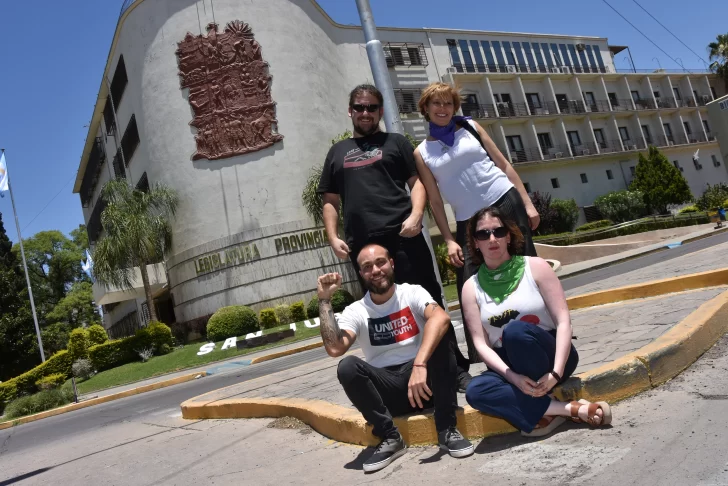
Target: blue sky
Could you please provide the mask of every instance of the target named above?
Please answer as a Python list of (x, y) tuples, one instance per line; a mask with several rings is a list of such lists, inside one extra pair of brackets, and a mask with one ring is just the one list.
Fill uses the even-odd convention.
[[(5, 148), (22, 232), (26, 238), (41, 230), (58, 229), (67, 233), (83, 222), (79, 196), (71, 192), (91, 115), (122, 0), (75, 0), (66, 2), (46, 1), (0, 1), (0, 147)], [(600, 0), (545, 2), (538, 0), (499, 2), (472, 0), (449, 2), (425, 0), (370, 0), (376, 23), (381, 26), (432, 27), (598, 36), (608, 37), (612, 45), (629, 45), (637, 68), (679, 68), (672, 61), (646, 40)], [(716, 35), (727, 31), (728, 3), (711, 0), (694, 0), (688, 3), (671, 0), (638, 0), (642, 5), (680, 37), (688, 46), (707, 60), (706, 46)], [(631, 0), (607, 0), (674, 58), (680, 58), (685, 67), (702, 67), (702, 62), (656, 23)], [(355, 0), (319, 0), (320, 4), (335, 21), (346, 24), (359, 24)], [(18, 241), (8, 195), (0, 201), (5, 228), (10, 238)], [(626, 52), (617, 56), (618, 67), (627, 69)], [(245, 20), (243, 7), (240, 20)]]

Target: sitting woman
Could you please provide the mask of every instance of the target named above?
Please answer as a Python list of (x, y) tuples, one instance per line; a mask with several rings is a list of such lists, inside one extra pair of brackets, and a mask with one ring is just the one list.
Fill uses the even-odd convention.
[(578, 355), (572, 344), (572, 326), (563, 288), (549, 264), (541, 258), (518, 256), (523, 244), (523, 236), (514, 221), (506, 217), (495, 207), (479, 210), (468, 222), (468, 243), (472, 254), (480, 268), (464, 285), (462, 295), (463, 313), (477, 351), (489, 370), (472, 379), (466, 393), (467, 402), (479, 411), (506, 419), (526, 436), (546, 435), (570, 417), (577, 422), (587, 422), (594, 427), (611, 423), (611, 410), (606, 402), (590, 403), (584, 400), (568, 402), (556, 401), (550, 394), (554, 386), (570, 377), (577, 367)]

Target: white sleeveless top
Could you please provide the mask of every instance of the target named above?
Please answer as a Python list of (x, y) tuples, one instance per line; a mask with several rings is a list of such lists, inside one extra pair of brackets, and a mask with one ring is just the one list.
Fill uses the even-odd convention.
[(457, 221), (465, 221), (482, 208), (491, 206), (513, 187), (506, 174), (497, 167), (475, 137), (462, 128), (455, 132), (455, 140), (453, 146), (449, 147), (438, 141), (423, 141), (418, 147), (425, 163), (434, 175), (442, 195), (452, 207)]
[(499, 304), (495, 303), (481, 286), (478, 280), (477, 273), (470, 278), (474, 285), (476, 300), (480, 310), (481, 322), (487, 334), (490, 345), (494, 348), (502, 347), (502, 336), (504, 328), (512, 321), (524, 321), (538, 326), (546, 330), (552, 330), (556, 328), (553, 320), (547, 309), (538, 287), (533, 277), (530, 266), (530, 257), (525, 257), (526, 262), (524, 274), (516, 290)]

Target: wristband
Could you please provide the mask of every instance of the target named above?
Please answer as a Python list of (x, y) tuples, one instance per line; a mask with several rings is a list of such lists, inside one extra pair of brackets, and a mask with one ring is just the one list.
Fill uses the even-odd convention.
[(413, 364), (413, 367), (420, 367), (427, 368), (427, 364)]
[(554, 370), (550, 371), (550, 374), (558, 380), (556, 381), (560, 383), (562, 380), (561, 376)]

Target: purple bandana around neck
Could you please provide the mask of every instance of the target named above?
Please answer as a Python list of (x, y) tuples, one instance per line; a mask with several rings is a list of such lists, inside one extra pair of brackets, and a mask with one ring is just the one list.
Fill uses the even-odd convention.
[(470, 116), (453, 116), (448, 125), (444, 126), (439, 126), (431, 121), (429, 122), (430, 136), (450, 147), (454, 145), (455, 132), (457, 128), (456, 124), (470, 119)]

